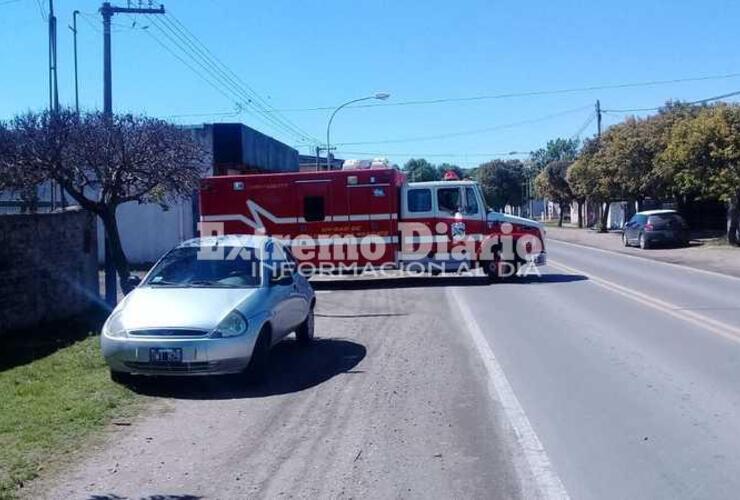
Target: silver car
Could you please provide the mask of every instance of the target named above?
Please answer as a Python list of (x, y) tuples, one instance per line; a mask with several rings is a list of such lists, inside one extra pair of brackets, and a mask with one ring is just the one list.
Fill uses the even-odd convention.
[(132, 374), (153, 375), (190, 375), (246, 373), (258, 378), (265, 373), (270, 348), (293, 331), (299, 342), (308, 343), (314, 338), (314, 315), (315, 295), (308, 281), (297, 271), (295, 261), (289, 251), (277, 240), (264, 236), (221, 236), (189, 240), (170, 251), (159, 261), (133, 291), (124, 298), (111, 314), (103, 326), (101, 338), (102, 351), (111, 371), (111, 377), (118, 382), (128, 382)]

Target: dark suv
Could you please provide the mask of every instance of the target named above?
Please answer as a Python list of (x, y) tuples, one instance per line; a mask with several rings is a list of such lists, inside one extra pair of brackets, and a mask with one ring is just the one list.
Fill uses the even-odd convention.
[(641, 249), (646, 249), (657, 244), (663, 244), (684, 246), (688, 245), (690, 240), (688, 226), (684, 219), (675, 210), (652, 210), (637, 213), (625, 224), (622, 238), (625, 246), (638, 245)]

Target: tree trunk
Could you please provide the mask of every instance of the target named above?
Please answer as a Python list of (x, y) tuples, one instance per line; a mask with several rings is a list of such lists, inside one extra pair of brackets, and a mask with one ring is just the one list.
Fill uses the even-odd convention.
[(599, 232), (607, 232), (608, 230), (607, 226), (608, 222), (608, 218), (610, 206), (610, 202), (606, 201), (601, 204), (602, 210), (601, 215), (601, 219), (600, 223)]
[(729, 243), (736, 246), (740, 245), (740, 191), (738, 191), (733, 199), (728, 203), (727, 220), (727, 237)]
[(584, 226), (583, 222), (584, 216), (584, 202), (581, 200), (577, 200), (577, 210), (578, 224), (578, 228), (583, 228)]
[(127, 283), (130, 274), (128, 262), (122, 247), (115, 214), (116, 207), (112, 208), (108, 208), (99, 214), (103, 222), (114, 265), (118, 275), (121, 288), (124, 293), (129, 293), (133, 288)]
[(566, 204), (562, 203), (560, 204), (559, 205), (559, 212), (558, 227), (562, 227), (563, 225), (564, 216), (565, 208)]

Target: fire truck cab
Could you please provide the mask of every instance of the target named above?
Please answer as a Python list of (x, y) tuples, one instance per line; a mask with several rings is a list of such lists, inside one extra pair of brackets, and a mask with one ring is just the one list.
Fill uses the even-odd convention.
[(544, 229), (537, 222), (488, 210), (480, 187), (475, 181), (461, 180), (409, 183), (402, 172), (394, 168), (366, 168), (349, 170), (209, 177), (202, 181), (200, 190), (201, 234), (266, 234), (283, 239), (303, 269), (310, 266), (314, 272), (363, 268), (406, 269), (415, 271), (444, 272), (481, 267), (492, 277), (515, 274), (520, 267), (545, 264)]

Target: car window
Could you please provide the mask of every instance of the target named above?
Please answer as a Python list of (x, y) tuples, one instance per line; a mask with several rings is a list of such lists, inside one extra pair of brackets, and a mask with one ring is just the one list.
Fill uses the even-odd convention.
[(648, 217), (648, 223), (652, 224), (656, 226), (684, 226), (685, 222), (682, 217), (677, 214), (655, 214)]
[(466, 205), (463, 212), (464, 215), (475, 215), (479, 213), (479, 208), (476, 195), (476, 190), (472, 187), (465, 187), (466, 201)]
[(432, 210), (432, 206), (431, 189), (410, 189), (407, 193), (407, 206), (409, 212), (428, 212)]
[(461, 202), (460, 189), (456, 187), (454, 188), (440, 188), (437, 192), (437, 199), (438, 211), (453, 215), (459, 211), (461, 207)]
[(168, 253), (155, 267), (149, 275), (144, 285), (154, 286), (185, 287), (226, 288), (230, 287), (241, 288), (249, 288), (259, 286), (261, 278), (260, 261), (253, 248), (225, 246), (216, 251), (202, 252), (201, 248), (195, 247), (176, 248)]

